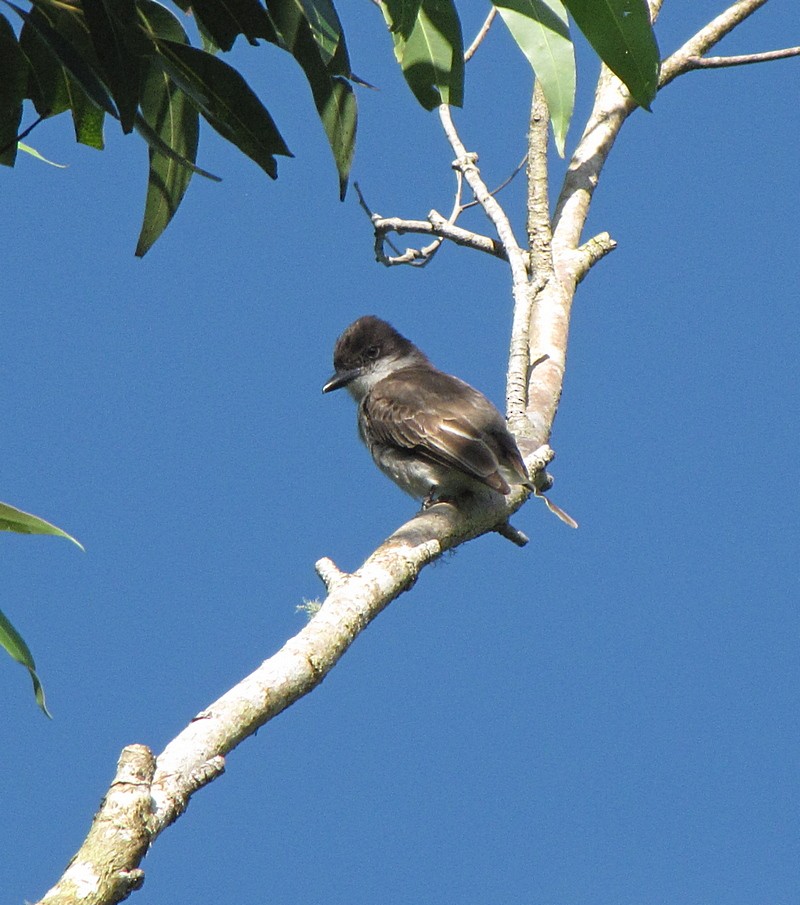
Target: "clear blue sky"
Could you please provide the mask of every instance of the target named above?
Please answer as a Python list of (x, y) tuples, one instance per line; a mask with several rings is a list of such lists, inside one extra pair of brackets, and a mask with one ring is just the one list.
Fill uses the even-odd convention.
[[(226, 775), (201, 793), (148, 856), (137, 904), (232, 902), (506, 905), (791, 905), (800, 895), (798, 484), (798, 60), (682, 77), (624, 128), (597, 193), (589, 228), (610, 231), (620, 245), (581, 285), (575, 307), (567, 379), (555, 431), (554, 498), (582, 523), (574, 533), (533, 502), (515, 520), (533, 539), (524, 551), (489, 535), (431, 568), (365, 632), (322, 686), (231, 754)], [(34, 650), (55, 720), (37, 712), (24, 669), (0, 657), (0, 694), (6, 712), (0, 797), (7, 832), (0, 859), (2, 903), (36, 899), (53, 883), (81, 841), (125, 744), (143, 742), (158, 750), (200, 710), (302, 628), (296, 605), (323, 592), (312, 565), (323, 554), (352, 570), (415, 506), (375, 469), (356, 437), (354, 407), (346, 395), (322, 396), (337, 333), (359, 314), (378, 313), (420, 344), (435, 362), (502, 401), (511, 308), (508, 276), (499, 262), (447, 247), (426, 270), (384, 269), (373, 261), (371, 227), (353, 197), (339, 204), (335, 173), (303, 79), (276, 50), (244, 47), (235, 55), (274, 114), (297, 159), (282, 161), (277, 184), (206, 129), (198, 162), (225, 178), (221, 186), (196, 178), (172, 226), (143, 261), (133, 258), (146, 181), (146, 149), (108, 127), (104, 154), (72, 145), (65, 117), (35, 130), (30, 143), (69, 169), (51, 169), (23, 156), (15, 170), (1, 170), (3, 303), (0, 336), (4, 433), (2, 499), (52, 520), (85, 543), (86, 554), (58, 539), (4, 536), (4, 609)], [(434, 116), (417, 108), (398, 73), (377, 11), (365, 3), (342, 7), (355, 70), (381, 90), (359, 92), (361, 121), (354, 175), (378, 212), (416, 217), (451, 205), (450, 153)], [(523, 154), (530, 82), (527, 67), (498, 26), (468, 75), (467, 110), (456, 117), (490, 184), (502, 182)], [(721, 48), (735, 54), (798, 43), (796, 3), (774, 0)], [(726, 4), (668, 3), (658, 34), (665, 52)], [(583, 53), (577, 120), (588, 110), (595, 63)], [(504, 195), (521, 231), (522, 182)]]

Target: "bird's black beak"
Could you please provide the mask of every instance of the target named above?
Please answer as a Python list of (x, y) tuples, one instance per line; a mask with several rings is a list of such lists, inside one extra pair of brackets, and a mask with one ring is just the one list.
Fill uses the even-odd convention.
[(347, 371), (336, 371), (322, 388), (322, 393), (327, 393), (346, 386), (362, 374), (362, 368), (357, 368)]

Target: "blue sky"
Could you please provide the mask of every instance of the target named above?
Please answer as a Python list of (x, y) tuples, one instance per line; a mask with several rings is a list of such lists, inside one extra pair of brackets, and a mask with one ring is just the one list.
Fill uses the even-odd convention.
[[(226, 775), (196, 796), (185, 816), (162, 835), (145, 861), (146, 885), (131, 901), (331, 903), (524, 903), (533, 905), (796, 902), (798, 886), (798, 698), (798, 287), (797, 60), (682, 77), (625, 126), (597, 191), (588, 229), (610, 231), (620, 246), (587, 277), (576, 299), (565, 389), (555, 429), (554, 498), (582, 523), (573, 533), (533, 501), (515, 519), (533, 540), (523, 551), (495, 536), (480, 538), (430, 569), (363, 634), (323, 685), (230, 754)], [(10, 837), (0, 851), (3, 903), (36, 899), (54, 882), (81, 841), (124, 745), (141, 741), (159, 752), (192, 716), (270, 655), (305, 623), (295, 606), (323, 592), (312, 565), (323, 554), (352, 570), (416, 507), (374, 467), (356, 437), (354, 407), (346, 395), (322, 396), (337, 333), (362, 313), (382, 315), (422, 346), (436, 364), (476, 385), (501, 405), (511, 310), (508, 275), (498, 261), (447, 247), (426, 270), (384, 269), (373, 261), (371, 227), (352, 194), (340, 205), (334, 168), (301, 75), (273, 49), (243, 47), (234, 55), (273, 113), (297, 159), (282, 161), (277, 184), (206, 130), (198, 163), (225, 178), (221, 186), (196, 178), (174, 222), (143, 261), (133, 258), (146, 182), (146, 149), (108, 128), (104, 154), (73, 146), (65, 117), (36, 129), (29, 143), (69, 168), (59, 171), (26, 158), (0, 174), (5, 209), (0, 344), (4, 436), (3, 500), (52, 520), (85, 543), (85, 555), (63, 540), (4, 535), (4, 609), (34, 650), (55, 720), (40, 716), (22, 668), (0, 659), (0, 692), (7, 713), (0, 797)], [(381, 90), (360, 92), (360, 129), (354, 174), (375, 211), (412, 217), (451, 205), (450, 153), (435, 116), (418, 109), (398, 73), (377, 12), (365, 3), (342, 11), (355, 70)], [(456, 119), (489, 184), (501, 183), (523, 154), (531, 75), (498, 25), (468, 71), (466, 108)], [(798, 43), (795, 5), (774, 0), (720, 48), (738, 54)], [(725, 4), (668, 4), (658, 32), (662, 51), (670, 50)], [(582, 50), (577, 124), (589, 107), (595, 62)], [(522, 182), (502, 196), (522, 233)]]

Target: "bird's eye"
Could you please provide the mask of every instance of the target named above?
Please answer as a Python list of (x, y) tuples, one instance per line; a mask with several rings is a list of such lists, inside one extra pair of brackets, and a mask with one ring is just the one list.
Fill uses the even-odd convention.
[(375, 360), (379, 355), (380, 351), (380, 347), (376, 345), (372, 345), (365, 350), (365, 354), (367, 358)]

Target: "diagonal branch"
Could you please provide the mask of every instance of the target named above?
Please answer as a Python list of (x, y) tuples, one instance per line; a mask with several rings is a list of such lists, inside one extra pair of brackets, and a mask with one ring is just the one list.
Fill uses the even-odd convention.
[(498, 11), (493, 5), (478, 33), (473, 41), (464, 53), (464, 63), (468, 62), (472, 58), (487, 35)]
[[(156, 759), (144, 745), (131, 745), (122, 752), (119, 768), (83, 846), (55, 886), (44, 897), (38, 905), (110, 905), (121, 901), (143, 884), (142, 858), (158, 836), (184, 812), (192, 795), (223, 772), (224, 756), (275, 716), (317, 687), (361, 632), (395, 598), (412, 587), (423, 568), (450, 549), (487, 532), (496, 531), (519, 542), (523, 535), (507, 527), (508, 517), (525, 502), (529, 491), (519, 488), (507, 498), (480, 499), (457, 508), (445, 503), (430, 507), (396, 530), (352, 575), (341, 572), (330, 559), (320, 560), (315, 567), (329, 594), (308, 625), (241, 682), (197, 715)], [(545, 446), (527, 460), (532, 475), (540, 471), (552, 459), (552, 451)]]
[[(554, 247), (570, 278), (576, 282), (585, 275), (587, 259), (575, 255), (585, 223), (591, 200), (605, 162), (624, 122), (637, 106), (623, 85), (606, 67), (602, 65), (593, 108), (586, 127), (570, 162), (556, 207), (554, 218)], [(659, 90), (684, 73), (696, 67), (692, 64), (768, 1), (766, 0), (737, 0), (700, 30), (661, 63)], [(661, 0), (650, 0), (651, 17), (654, 21), (661, 7)]]

